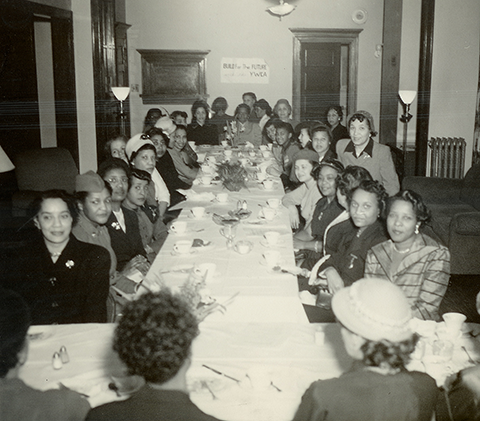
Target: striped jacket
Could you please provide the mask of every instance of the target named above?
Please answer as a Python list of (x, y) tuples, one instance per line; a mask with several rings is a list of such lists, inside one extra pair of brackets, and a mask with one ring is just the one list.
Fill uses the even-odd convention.
[(375, 277), (387, 279), (402, 288), (411, 304), (413, 316), (421, 319), (438, 321), (440, 318), (438, 313), (439, 307), (447, 289), (450, 275), (450, 254), (447, 248), (426, 235), (418, 234), (409, 252), (405, 255), (393, 274), (390, 268), (394, 244), (390, 239), (371, 248), (368, 252), (365, 267), (365, 277)]

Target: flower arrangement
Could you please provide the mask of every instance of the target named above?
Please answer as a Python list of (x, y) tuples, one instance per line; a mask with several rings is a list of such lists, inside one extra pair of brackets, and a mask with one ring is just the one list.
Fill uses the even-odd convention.
[(206, 288), (205, 277), (198, 274), (194, 268), (185, 282), (179, 289), (179, 295), (190, 307), (193, 313), (200, 322), (209, 314), (217, 309), (221, 309), (215, 299), (210, 296), (210, 291)]
[(246, 187), (246, 182), (248, 178), (248, 174), (244, 167), (238, 162), (232, 163), (226, 162), (219, 165), (217, 169), (218, 175), (224, 186), (226, 188), (230, 191), (240, 191), (242, 187)]

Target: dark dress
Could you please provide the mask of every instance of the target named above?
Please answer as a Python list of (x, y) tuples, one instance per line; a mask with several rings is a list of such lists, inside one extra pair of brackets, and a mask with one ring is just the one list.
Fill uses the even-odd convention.
[(196, 145), (219, 145), (219, 140), (218, 135), (217, 126), (207, 123), (202, 126), (196, 123), (192, 123), (187, 126), (187, 137), (188, 141), (194, 141)]
[(336, 144), (338, 140), (346, 138), (350, 138), (349, 132), (346, 127), (339, 123), (332, 131), (332, 142), (330, 146), (330, 150), (336, 154)]
[(176, 421), (214, 421), (218, 419), (204, 413), (192, 402), (187, 394), (181, 391), (171, 390), (163, 390), (155, 389), (148, 385), (145, 386), (126, 400), (103, 405), (91, 410), (86, 419), (88, 421), (111, 421), (109, 420), (124, 421), (175, 420)]
[(221, 115), (223, 116), (218, 116), (215, 114), (209, 121), (209, 123), (216, 126), (218, 135), (222, 134), (225, 132), (224, 127), (227, 125), (227, 121), (232, 121), (234, 117), (227, 114)]
[(438, 391), (435, 381), (427, 374), (414, 371), (410, 372), (405, 370), (393, 375), (385, 375), (368, 370), (360, 362), (356, 362), (351, 370), (336, 378), (314, 382), (303, 395), (301, 402), (293, 421), (316, 421), (339, 420), (374, 421), (431, 421), (438, 395)]
[(105, 248), (79, 241), (72, 235), (62, 253), (54, 264), (42, 236), (38, 235), (31, 244), (23, 247), (7, 264), (7, 270), (2, 279), (2, 286), (16, 291), (22, 295), (30, 308), (33, 324), (101, 323), (107, 321), (107, 312), (106, 303), (109, 291), (110, 255)]
[(170, 195), (170, 207), (186, 199), (185, 197), (178, 192), (177, 193), (177, 189), (188, 189), (192, 186), (180, 179), (171, 156), (167, 150), (163, 156), (157, 159), (156, 168), (160, 174), (164, 181), (169, 191)]
[(118, 222), (114, 212), (111, 213), (106, 225), (110, 236), (112, 249), (114, 250), (117, 258), (117, 270), (122, 271), (126, 264), (133, 258), (138, 255), (142, 255), (146, 257), (146, 253), (142, 243), (137, 216), (134, 211), (127, 209), (122, 206), (121, 208), (125, 217), (126, 232), (123, 231)]

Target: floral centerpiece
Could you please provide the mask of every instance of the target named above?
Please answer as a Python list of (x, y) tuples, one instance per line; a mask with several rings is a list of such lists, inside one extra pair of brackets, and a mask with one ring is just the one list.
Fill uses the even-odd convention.
[(233, 163), (229, 162), (224, 163), (219, 165), (217, 169), (218, 175), (224, 186), (226, 188), (230, 191), (240, 191), (242, 187), (246, 187), (246, 182), (248, 178), (248, 174), (244, 167), (238, 162)]

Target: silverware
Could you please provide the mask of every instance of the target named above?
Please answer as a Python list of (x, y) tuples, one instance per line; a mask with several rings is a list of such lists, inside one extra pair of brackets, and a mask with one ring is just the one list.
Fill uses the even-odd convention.
[(468, 358), (468, 362), (471, 364), (475, 365), (476, 363), (471, 357), (469, 353), (465, 347), (466, 346), (461, 346), (461, 347), (466, 354)]
[(282, 392), (282, 390), (273, 383), (273, 380), (271, 383), (271, 386), (277, 390), (278, 392)]
[(202, 366), (210, 370), (219, 375), (223, 376), (232, 380), (238, 383), (240, 383), (240, 380), (237, 379), (224, 373), (217, 370), (204, 364)]
[(201, 384), (209, 391), (212, 396), (212, 397), (214, 400), (218, 399), (211, 389), (206, 381), (201, 381)]

